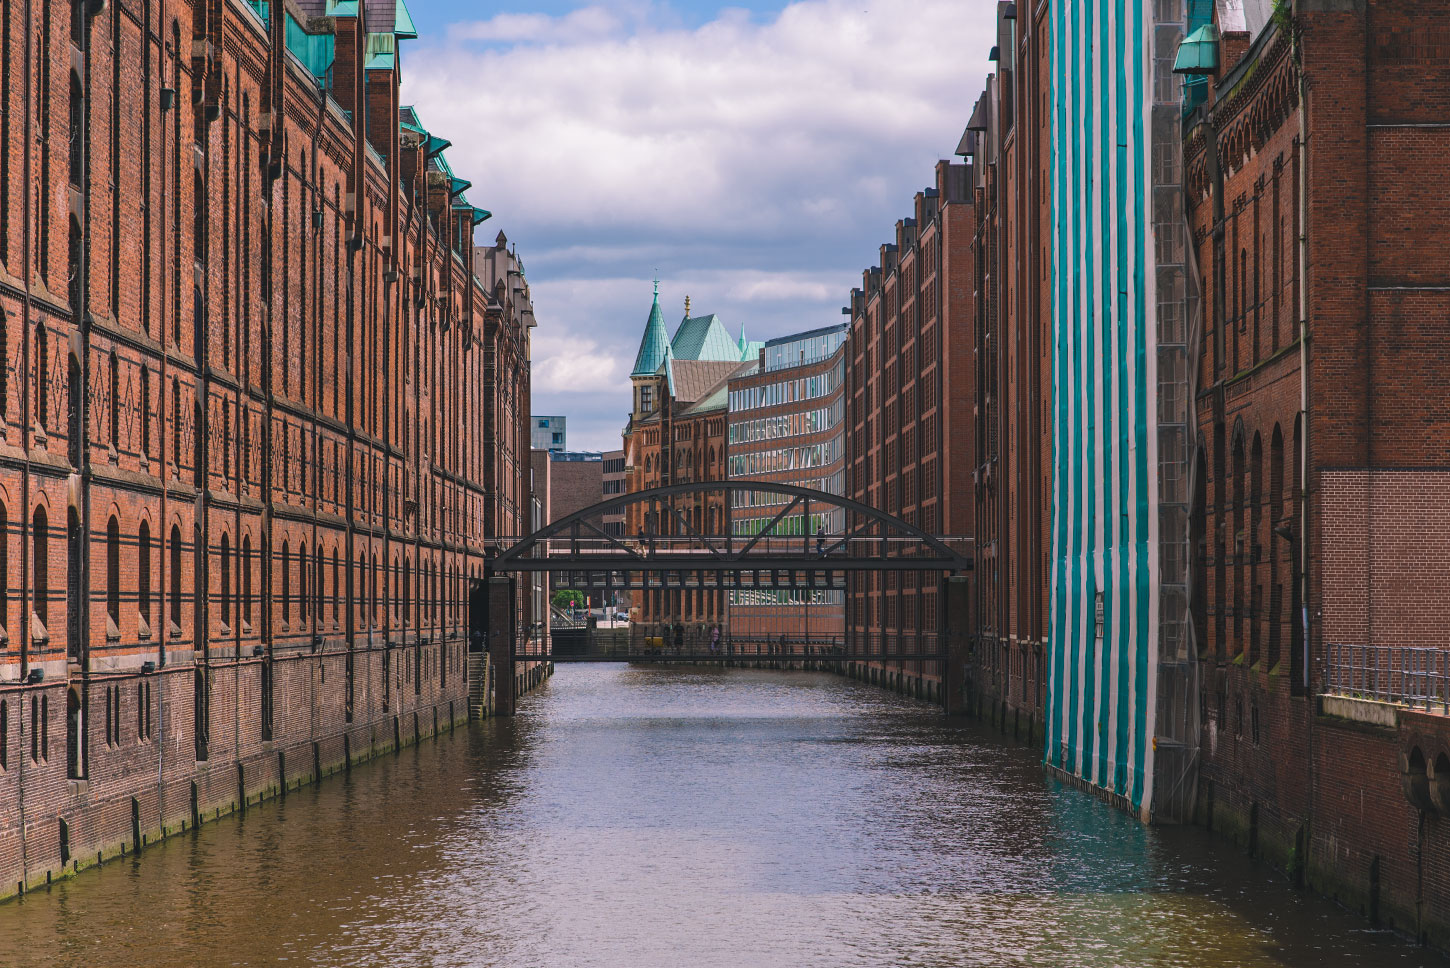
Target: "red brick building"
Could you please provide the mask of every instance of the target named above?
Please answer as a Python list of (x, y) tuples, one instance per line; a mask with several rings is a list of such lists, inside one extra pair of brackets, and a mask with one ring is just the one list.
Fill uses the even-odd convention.
[[(784, 483), (840, 495), (845, 487), (845, 401), (848, 324), (767, 340), (755, 365), (737, 373), (728, 384), (729, 416), (727, 450), (728, 478)], [(818, 644), (844, 644), (844, 592), (802, 588), (739, 590), (728, 593), (729, 639), (738, 646), (756, 647), (785, 640)], [(753, 536), (769, 527), (789, 499), (763, 491), (740, 493), (729, 517), (734, 535)], [(785, 516), (774, 524), (773, 535), (840, 535), (846, 532), (845, 514), (838, 508)]]
[(472, 254), (473, 225), (487, 214), (469, 206), (434, 137), (398, 99), (397, 41), (414, 36), (405, 6), (399, 3), (66, 3), (4, 4), (0, 52), (0, 556), (0, 895), (114, 853), (338, 764), (448, 725), (466, 715), (465, 582), (480, 573), (492, 537), (525, 532), (530, 303), (520, 264), (504, 242)]
[[(656, 283), (655, 296), (632, 374), (634, 401), (630, 421), (622, 433), (627, 493), (674, 484), (726, 480), (727, 387), (731, 376), (755, 359), (761, 344), (731, 338), (716, 314), (691, 318), (687, 298), (686, 313), (672, 338), (666, 336)], [(718, 591), (662, 587), (634, 593), (633, 621), (645, 627), (684, 624), (698, 632), (726, 621), (726, 595)], [(723, 534), (725, 511), (723, 491), (678, 499), (674, 507), (698, 534)], [(638, 503), (627, 507), (623, 529), (628, 537), (646, 532), (668, 536), (680, 533), (671, 513)]]
[[(879, 265), (863, 272), (863, 285), (851, 294), (847, 403), (847, 496), (907, 521), (928, 533), (970, 539), (974, 532), (972, 484), (976, 439), (972, 410), (975, 383), (972, 243), (974, 230), (970, 169), (943, 161), (937, 165), (935, 186), (916, 195), (913, 216), (897, 223), (895, 242), (881, 246)], [(847, 596), (848, 646), (873, 653), (888, 647), (907, 652), (925, 647), (938, 629), (938, 573), (880, 572), (852, 575)], [(935, 662), (870, 663), (862, 672), (867, 678), (923, 694), (934, 693), (941, 676)]]
[(1450, 144), (1450, 7), (1438, 2), (1298, 0), (1273, 17), (1257, 5), (1215, 3), (1206, 53), (1187, 92), (1184, 191), (1203, 297), (1196, 403), (1201, 450), (1195, 521), (1202, 692), (1200, 817), (1367, 915), (1445, 948), (1450, 945), (1450, 718), (1445, 715), (1450, 633), (1440, 614), (1450, 588), (1443, 564), (1450, 552), (1450, 428), (1445, 415), (1444, 346), (1450, 314), (1450, 206), (1442, 186)]
[(1048, 600), (1052, 519), (1052, 332), (1050, 240), (1051, 231), (1050, 156), (1051, 118), (1042, 106), (1049, 81), (1047, 5), (998, 3), (998, 62), (976, 105), (957, 151), (970, 160), (975, 225), (970, 250), (973, 274), (973, 341), (976, 369), (974, 408), (976, 451), (972, 475), (976, 526), (976, 690), (993, 717), (1031, 736), (1040, 728), (1047, 684)]

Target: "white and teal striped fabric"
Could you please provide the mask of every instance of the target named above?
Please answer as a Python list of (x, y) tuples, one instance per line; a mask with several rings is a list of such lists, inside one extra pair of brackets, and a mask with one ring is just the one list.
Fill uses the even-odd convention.
[(1054, 438), (1050, 660), (1045, 758), (1051, 765), (1110, 795), (1148, 820), (1152, 807), (1159, 614), (1155, 279), (1151, 210), (1151, 129), (1154, 57), (1152, 0), (1075, 0), (1051, 4)]

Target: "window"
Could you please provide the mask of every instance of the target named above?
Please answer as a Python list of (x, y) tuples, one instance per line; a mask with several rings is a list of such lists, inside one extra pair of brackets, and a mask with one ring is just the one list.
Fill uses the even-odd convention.
[(37, 323), (35, 328), (36, 362), (36, 410), (37, 420), (43, 431), (49, 423), (48, 401), (49, 371), (47, 336), (43, 323)]
[(120, 578), (119, 545), (120, 540), (119, 525), (115, 516), (110, 516), (106, 532), (106, 609), (111, 622), (118, 628), (120, 623)]
[(138, 602), (138, 613), (148, 629), (152, 621), (151, 606), (151, 542), (148, 522), (142, 521), (139, 526), (138, 535), (137, 570)]
[(289, 624), (291, 616), (291, 607), (290, 584), (288, 580), (288, 572), (290, 556), (290, 551), (288, 542), (284, 540), (281, 550), (280, 563), (280, 572), (281, 586), (279, 598), (281, 606), (281, 623), (284, 627)]
[(252, 625), (253, 616), (252, 605), (252, 553), (249, 535), (243, 541), (241, 552), (242, 556), (242, 590), (240, 620), (248, 626)]
[(315, 617), (319, 627), (324, 620), (324, 593), (325, 589), (324, 554), (322, 546), (319, 544), (316, 548), (314, 555), (313, 588), (313, 600)]
[(223, 534), (221, 539), (219, 564), (220, 568), (220, 598), (221, 620), (224, 626), (231, 626), (231, 595), (230, 584), (231, 576), (230, 567), (231, 563), (230, 558), (231, 553), (228, 535)]
[(49, 598), (48, 579), (48, 520), (44, 507), (37, 507), (32, 518), (32, 539), (33, 559), (32, 564), (34, 605), (33, 610), (43, 625), (48, 625), (48, 602)]
[(119, 451), (120, 391), (118, 357), (114, 350), (109, 355), (109, 438), (112, 449)]
[[(84, 155), (83, 148), (84, 110), (81, 88), (77, 77), (72, 73), (70, 79), (68, 157), (69, 181), (74, 188), (80, 189), (83, 184)], [(72, 3), (73, 8), (78, 8), (81, 3)]]
[[(169, 564), (170, 594), (170, 622), (179, 631), (182, 621), (182, 561), (181, 534), (178, 526), (173, 526), (170, 539), (170, 560)], [(194, 575), (192, 580), (196, 583), (198, 576)]]

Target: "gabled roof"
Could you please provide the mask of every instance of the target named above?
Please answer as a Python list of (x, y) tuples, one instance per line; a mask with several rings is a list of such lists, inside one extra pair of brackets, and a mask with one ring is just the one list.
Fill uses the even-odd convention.
[(723, 385), (740, 366), (739, 361), (712, 361), (688, 360), (669, 357), (665, 364), (671, 395), (678, 404), (696, 403), (709, 396), (719, 385)]
[[(693, 415), (728, 408), (729, 383), (731, 379), (746, 375), (758, 368), (758, 360), (752, 360), (732, 368), (701, 396), (699, 400), (685, 409), (684, 415)], [(712, 366), (716, 364), (704, 364)]]
[(633, 368), (631, 376), (648, 376), (657, 373), (665, 359), (666, 351), (670, 346), (659, 303), (658, 280), (655, 284), (654, 300)]
[(714, 313), (704, 316), (683, 318), (670, 345), (677, 358), (683, 360), (726, 361), (739, 362), (742, 358), (743, 348), (733, 339)]

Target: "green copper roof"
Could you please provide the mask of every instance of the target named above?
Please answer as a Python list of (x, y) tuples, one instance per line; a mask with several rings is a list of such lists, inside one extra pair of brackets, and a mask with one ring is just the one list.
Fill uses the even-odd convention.
[(655, 374), (664, 360), (670, 346), (659, 303), (658, 279), (656, 280), (653, 303), (631, 376), (647, 376)]
[(681, 322), (671, 343), (673, 354), (680, 359), (708, 361), (741, 361), (743, 348), (733, 339), (714, 313), (699, 317), (685, 317)]
[(1219, 35), (1216, 27), (1211, 24), (1205, 24), (1183, 40), (1180, 44), (1173, 67), (1173, 73), (1196, 75), (1216, 73), (1219, 66)]
[(317, 34), (308, 33), (288, 12), (285, 23), (285, 40), (287, 49), (297, 57), (312, 75), (320, 80), (325, 78), (335, 59), (334, 37), (331, 33)]
[(394, 33), (398, 39), (416, 39), (418, 35), (416, 27), (412, 17), (404, 0), (396, 0)]

